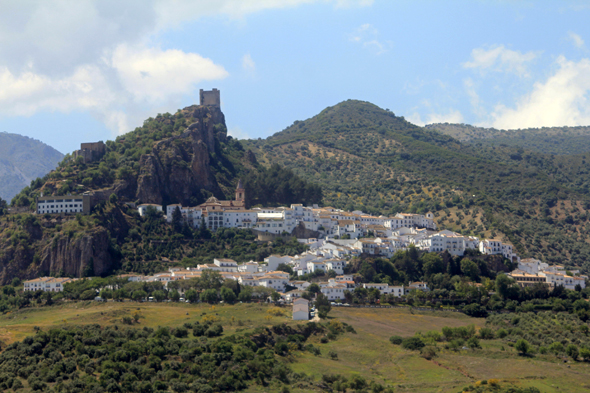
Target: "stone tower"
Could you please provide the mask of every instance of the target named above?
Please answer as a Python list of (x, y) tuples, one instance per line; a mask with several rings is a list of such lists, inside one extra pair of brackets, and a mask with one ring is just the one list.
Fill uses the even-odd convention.
[(205, 106), (211, 106), (220, 107), (220, 91), (215, 88), (210, 91), (206, 91), (202, 89), (200, 89), (200, 105)]
[(238, 184), (236, 190), (235, 200), (237, 201), (244, 202), (245, 200), (245, 190), (243, 186), (241, 179), (239, 179)]

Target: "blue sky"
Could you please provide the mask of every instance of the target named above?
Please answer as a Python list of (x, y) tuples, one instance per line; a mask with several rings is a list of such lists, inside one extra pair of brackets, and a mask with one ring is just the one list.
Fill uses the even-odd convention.
[(111, 139), (140, 125), (145, 118), (197, 103), (199, 89), (220, 88), (223, 108), (230, 133), (239, 138), (264, 138), (347, 98), (370, 101), (420, 125), (435, 122), (455, 122), (500, 128), (590, 125), (590, 3), (570, 1), (416, 1), (343, 0), (164, 0), (19, 2), (0, 0), (0, 47), (0, 131), (13, 132), (39, 139), (67, 154), (84, 142)]

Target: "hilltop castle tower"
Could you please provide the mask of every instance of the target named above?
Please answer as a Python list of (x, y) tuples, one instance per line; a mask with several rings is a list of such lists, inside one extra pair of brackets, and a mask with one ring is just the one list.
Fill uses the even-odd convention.
[(241, 202), (245, 202), (245, 189), (241, 180), (242, 179), (239, 179), (238, 184), (236, 190), (235, 200)]
[(220, 107), (220, 91), (215, 88), (210, 91), (206, 91), (202, 89), (200, 89), (200, 105), (205, 106), (211, 106)]

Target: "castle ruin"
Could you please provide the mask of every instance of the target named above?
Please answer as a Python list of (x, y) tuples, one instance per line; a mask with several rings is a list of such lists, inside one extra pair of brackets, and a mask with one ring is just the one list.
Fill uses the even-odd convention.
[(200, 89), (200, 105), (205, 106), (213, 106), (220, 107), (220, 91), (215, 88), (210, 91), (206, 91), (202, 89)]
[(74, 151), (73, 156), (75, 160), (79, 157), (82, 157), (85, 164), (101, 159), (106, 152), (106, 145), (101, 141), (97, 142), (89, 143), (81, 143), (81, 149)]

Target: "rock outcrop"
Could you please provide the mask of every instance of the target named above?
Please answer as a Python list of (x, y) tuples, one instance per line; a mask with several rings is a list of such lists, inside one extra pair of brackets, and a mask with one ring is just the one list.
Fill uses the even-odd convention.
[[(109, 252), (109, 235), (107, 230), (101, 227), (97, 227), (89, 231), (68, 236), (63, 233), (54, 238), (45, 238), (36, 240), (29, 247), (21, 244), (14, 246), (9, 243), (3, 244), (0, 256), (0, 286), (10, 283), (13, 278), (18, 277), (22, 279), (32, 279), (44, 275), (54, 275), (82, 277), (84, 273), (91, 275), (107, 274), (114, 269), (114, 261)], [(32, 228), (31, 241), (38, 235), (39, 228)]]
[(220, 188), (210, 167), (210, 161), (216, 147), (216, 140), (225, 141), (227, 137), (224, 115), (218, 107), (197, 106), (192, 108), (192, 116), (196, 121), (189, 125), (181, 135), (171, 137), (156, 143), (151, 153), (143, 155), (140, 160), (140, 172), (137, 184), (136, 199), (144, 203), (161, 203), (179, 202), (183, 204), (191, 204), (191, 198), (198, 197), (203, 189), (217, 196), (223, 196)]
[(71, 238), (67, 236), (61, 236), (55, 239), (42, 250), (41, 257), (40, 270), (44, 272), (60, 273), (66, 276), (82, 277), (84, 272), (91, 276), (100, 275), (108, 273), (112, 270), (113, 261), (109, 251), (109, 235), (107, 230), (98, 226), (95, 230)]

